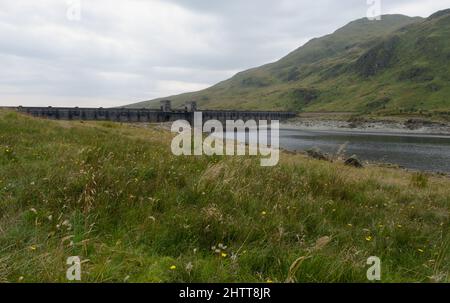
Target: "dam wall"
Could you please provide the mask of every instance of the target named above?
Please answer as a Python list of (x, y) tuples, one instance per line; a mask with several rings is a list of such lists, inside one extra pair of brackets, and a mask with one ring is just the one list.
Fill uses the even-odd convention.
[(298, 113), (294, 112), (270, 111), (246, 111), (224, 110), (205, 110), (197, 109), (195, 102), (191, 102), (186, 106), (184, 110), (173, 110), (170, 103), (166, 100), (161, 103), (161, 109), (131, 108), (82, 108), (76, 107), (72, 108), (66, 107), (16, 107), (18, 111), (35, 117), (58, 120), (108, 121), (134, 123), (142, 122), (153, 123), (170, 122), (178, 120), (186, 120), (193, 123), (194, 112), (202, 112), (204, 121), (213, 119), (221, 121), (223, 123), (227, 120), (241, 120), (245, 121), (252, 120), (265, 120), (269, 121), (276, 120), (284, 120), (296, 117)]

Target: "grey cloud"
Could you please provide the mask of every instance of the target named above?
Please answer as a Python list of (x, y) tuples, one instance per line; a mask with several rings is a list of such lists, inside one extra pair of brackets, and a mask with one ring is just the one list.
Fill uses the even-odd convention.
[[(95, 106), (115, 106), (206, 87), (229, 77), (238, 71), (270, 62), (280, 58), (312, 38), (330, 33), (351, 21), (365, 16), (368, 7), (365, 0), (334, 1), (330, 0), (303, 1), (297, 0), (234, 0), (222, 1), (200, 0), (154, 0), (150, 1), (132, 0), (127, 1), (113, 0), (82, 0), (82, 19), (78, 22), (71, 22), (66, 17), (67, 6), (65, 1), (51, 0), (3, 0), (0, 4), (0, 85), (0, 105), (73, 105), (79, 100), (80, 104)], [(384, 13), (402, 13), (426, 16), (434, 11), (448, 6), (448, 0), (383, 0), (382, 5)]]

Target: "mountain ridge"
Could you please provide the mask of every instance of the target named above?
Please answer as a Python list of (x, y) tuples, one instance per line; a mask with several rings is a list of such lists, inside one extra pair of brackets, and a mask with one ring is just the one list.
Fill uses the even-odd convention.
[(267, 109), (309, 111), (404, 112), (416, 112), (430, 110), (445, 110), (450, 107), (447, 96), (450, 96), (450, 83), (445, 71), (450, 69), (450, 9), (437, 12), (426, 18), (397, 15), (382, 15), (382, 21), (369, 21), (366, 17), (351, 22), (328, 35), (312, 39), (280, 60), (241, 72), (204, 90), (134, 104), (129, 107), (153, 107), (160, 99), (172, 99), (176, 106), (191, 100), (197, 101), (200, 107), (228, 109)]

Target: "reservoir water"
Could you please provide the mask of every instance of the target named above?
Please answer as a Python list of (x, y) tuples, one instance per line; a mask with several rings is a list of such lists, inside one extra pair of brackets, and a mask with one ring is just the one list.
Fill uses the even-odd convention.
[[(340, 150), (342, 146), (345, 146), (343, 154), (346, 156), (356, 155), (360, 160), (378, 163), (387, 163), (396, 164), (403, 167), (416, 170), (450, 173), (450, 135), (431, 135), (406, 133), (378, 132), (345, 131), (335, 130), (326, 131), (283, 128), (280, 131), (280, 147), (286, 150), (293, 151), (303, 151), (314, 148), (317, 148), (326, 153), (335, 154)], [(247, 141), (249, 134), (237, 133), (237, 140), (242, 142)], [(233, 138), (233, 134), (227, 133), (226, 136), (229, 140)], [(257, 134), (252, 131), (249, 133), (257, 139)]]
[(280, 147), (293, 151), (300, 151), (310, 149), (315, 147), (325, 152), (335, 154), (344, 143), (345, 145), (345, 150), (344, 154), (348, 156), (356, 155), (362, 160), (367, 160), (372, 162), (391, 163), (400, 165), (407, 168), (427, 171), (442, 172), (450, 173), (450, 136), (414, 134), (396, 133), (354, 132), (344, 131), (317, 131), (293, 129), (280, 129)]

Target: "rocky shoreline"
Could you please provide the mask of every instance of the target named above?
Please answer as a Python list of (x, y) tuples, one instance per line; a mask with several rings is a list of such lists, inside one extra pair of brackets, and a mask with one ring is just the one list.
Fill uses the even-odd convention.
[(450, 123), (435, 122), (419, 119), (409, 119), (402, 121), (382, 120), (360, 119), (339, 120), (337, 119), (323, 119), (303, 118), (301, 119), (295, 119), (282, 124), (282, 127), (289, 128), (295, 128), (307, 130), (322, 131), (344, 131), (359, 132), (400, 133), (413, 134), (436, 135), (450, 136)]

